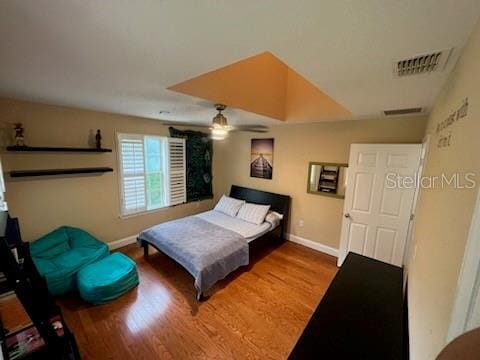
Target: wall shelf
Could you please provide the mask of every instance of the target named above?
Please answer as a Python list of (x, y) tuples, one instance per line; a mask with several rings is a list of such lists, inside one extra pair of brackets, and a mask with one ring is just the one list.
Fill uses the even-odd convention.
[(11, 171), (9, 176), (13, 178), (28, 177), (51, 176), (60, 175), (88, 174), (102, 173), (109, 172), (113, 172), (113, 169), (109, 167), (93, 167), (89, 168), (80, 168), (58, 169), (31, 170), (27, 170)]
[(87, 148), (89, 147), (83, 148), (61, 147), (43, 147), (21, 146), (7, 146), (6, 149), (7, 151), (18, 152), (78, 152), (99, 153), (112, 152), (112, 149), (107, 149)]

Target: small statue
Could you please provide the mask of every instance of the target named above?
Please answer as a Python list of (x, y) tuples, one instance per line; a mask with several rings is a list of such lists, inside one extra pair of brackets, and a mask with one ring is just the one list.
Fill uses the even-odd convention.
[(24, 129), (22, 123), (14, 123), (15, 139), (15, 145), (18, 146), (25, 146), (24, 139)]
[(101, 148), (102, 150), (102, 146), (101, 143), (102, 137), (100, 129), (97, 129), (97, 132), (95, 137), (96, 143), (96, 148), (100, 150)]

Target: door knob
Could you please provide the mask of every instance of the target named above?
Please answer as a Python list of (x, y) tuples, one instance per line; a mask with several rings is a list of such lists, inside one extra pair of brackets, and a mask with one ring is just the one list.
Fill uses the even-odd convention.
[(347, 213), (343, 215), (345, 216), (343, 217), (347, 218), (351, 218), (350, 214), (348, 213)]

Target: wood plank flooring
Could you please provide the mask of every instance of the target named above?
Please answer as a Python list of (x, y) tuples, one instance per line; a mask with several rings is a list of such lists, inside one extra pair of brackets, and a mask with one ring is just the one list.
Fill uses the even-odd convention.
[(211, 296), (204, 302), (196, 303), (193, 285), (193, 278), (179, 265), (164, 255), (152, 250), (149, 258), (144, 258), (142, 250), (133, 244), (120, 250), (135, 260), (139, 266), (140, 286), (109, 304), (98, 306), (91, 306), (72, 296), (59, 299), (67, 322), (74, 333), (83, 359), (285, 359), (295, 344), (310, 317), (337, 271), (335, 258), (287, 241), (281, 244), (269, 244), (251, 250), (251, 264), (231, 274), (206, 294)]

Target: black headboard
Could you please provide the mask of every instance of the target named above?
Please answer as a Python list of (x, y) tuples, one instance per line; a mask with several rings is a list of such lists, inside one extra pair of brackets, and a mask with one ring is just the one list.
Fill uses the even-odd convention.
[(230, 196), (237, 199), (244, 200), (250, 203), (265, 205), (269, 205), (272, 207), (270, 209), (284, 215), (282, 222), (282, 237), (286, 236), (285, 235), (286, 225), (288, 222), (289, 213), (290, 209), (290, 197), (286, 195), (279, 194), (257, 190), (243, 187), (235, 185), (231, 185)]

